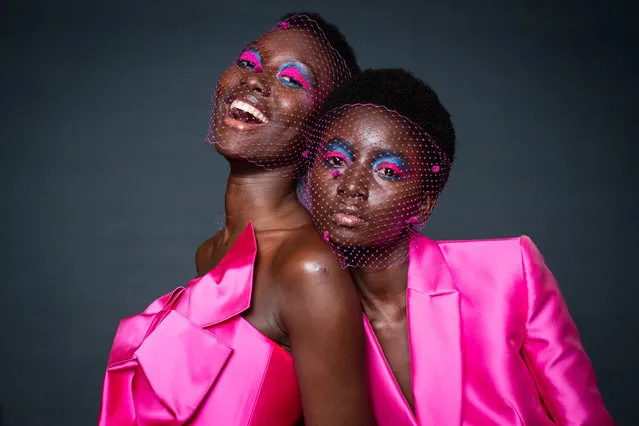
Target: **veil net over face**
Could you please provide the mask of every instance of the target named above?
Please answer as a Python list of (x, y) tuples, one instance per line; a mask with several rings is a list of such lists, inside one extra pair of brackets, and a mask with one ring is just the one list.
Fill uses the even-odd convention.
[(365, 269), (382, 269), (404, 262), (407, 258), (410, 239), (426, 222), (448, 177), (451, 162), (446, 154), (422, 128), (397, 113), (382, 106), (370, 104), (353, 104), (333, 109), (318, 119), (312, 132), (308, 134), (310, 169), (298, 187), (298, 195), (311, 214), (316, 228), (337, 254), (343, 266)]
[(302, 133), (310, 131), (306, 128), (329, 93), (352, 75), (344, 60), (330, 44), (322, 30), (315, 21), (304, 15), (296, 15), (279, 23), (256, 40), (244, 47), (234, 62), (221, 76), (211, 100), (212, 108), (207, 136), (207, 141), (229, 160), (245, 160), (267, 169), (280, 169), (285, 173), (291, 173), (299, 177), (306, 153)]

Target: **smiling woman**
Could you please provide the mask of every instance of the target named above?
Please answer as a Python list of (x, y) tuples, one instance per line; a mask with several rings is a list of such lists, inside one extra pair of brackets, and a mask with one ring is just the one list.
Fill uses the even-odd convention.
[(313, 229), (311, 217), (296, 198), (296, 178), (305, 162), (302, 132), (328, 94), (357, 68), (353, 53), (337, 29), (316, 15), (296, 15), (287, 17), (267, 33), (245, 47), (219, 80), (213, 101), (208, 139), (232, 166), (225, 197), (226, 227), (200, 245), (196, 254), (197, 278), (152, 303), (143, 314), (123, 320), (117, 333), (106, 373), (100, 425), (184, 424), (238, 426), (291, 426), (303, 416), (308, 425), (369, 425), (373, 423), (366, 389), (364, 332), (360, 306), (355, 287), (330, 250)]
[(328, 40), (326, 33), (315, 20), (300, 15), (290, 17), (248, 45), (242, 50), (234, 64), (225, 71), (219, 80), (212, 103), (213, 109), (208, 138), (220, 153), (230, 160), (244, 159), (267, 169), (279, 169), (280, 176), (286, 172), (299, 175), (303, 146), (300, 136), (323, 101), (338, 84), (351, 76), (352, 69)]

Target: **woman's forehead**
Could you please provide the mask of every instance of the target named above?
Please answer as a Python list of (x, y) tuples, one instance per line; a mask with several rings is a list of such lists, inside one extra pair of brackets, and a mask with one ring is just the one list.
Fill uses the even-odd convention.
[(275, 28), (268, 31), (257, 39), (253, 44), (257, 46), (261, 51), (272, 56), (287, 56), (314, 65), (322, 64), (320, 65), (330, 66), (329, 53), (330, 46), (327, 41), (321, 39), (319, 34), (315, 35), (310, 28), (308, 29), (293, 27), (287, 29)]
[(361, 149), (382, 147), (393, 150), (403, 150), (412, 145), (417, 146), (416, 136), (407, 122), (399, 115), (382, 107), (371, 105), (356, 105), (349, 108), (330, 122), (325, 131), (325, 139), (338, 137)]

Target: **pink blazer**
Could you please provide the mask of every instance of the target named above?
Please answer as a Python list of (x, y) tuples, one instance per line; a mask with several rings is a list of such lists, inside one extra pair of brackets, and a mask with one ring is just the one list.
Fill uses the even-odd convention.
[(368, 362), (370, 390), (378, 426), (438, 426), (471, 425), (478, 426), (615, 425), (604, 406), (593, 368), (582, 346), (577, 329), (571, 318), (556, 281), (544, 262), (539, 251), (528, 237), (481, 241), (436, 242), (420, 236), (411, 241), (408, 275), (407, 305), (415, 415), (411, 411), (392, 374), (369, 323), (365, 321), (368, 346)]
[(193, 425), (256, 426), (291, 426), (302, 414), (298, 385), (291, 355), (251, 326), (240, 314), (250, 306), (254, 263), (257, 251), (253, 228), (250, 223), (218, 266), (201, 278), (192, 280), (185, 289), (181, 287), (157, 300), (141, 314), (122, 320), (115, 337), (105, 376), (99, 422), (99, 426)]

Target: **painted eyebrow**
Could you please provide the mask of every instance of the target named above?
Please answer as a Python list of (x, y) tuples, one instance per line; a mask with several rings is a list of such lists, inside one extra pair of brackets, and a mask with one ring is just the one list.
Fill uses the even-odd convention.
[(279, 69), (278, 74), (282, 72), (285, 68), (292, 67), (298, 69), (307, 82), (311, 88), (315, 88), (315, 84), (313, 80), (310, 76), (310, 74), (308, 70), (302, 63), (294, 61), (288, 61), (281, 65)]
[(352, 148), (351, 144), (347, 141), (340, 139), (336, 138), (332, 138), (326, 146), (324, 150), (325, 153), (331, 150), (336, 150), (346, 155), (348, 159), (352, 162), (354, 157)]

